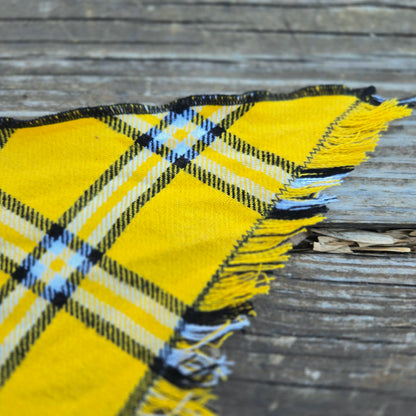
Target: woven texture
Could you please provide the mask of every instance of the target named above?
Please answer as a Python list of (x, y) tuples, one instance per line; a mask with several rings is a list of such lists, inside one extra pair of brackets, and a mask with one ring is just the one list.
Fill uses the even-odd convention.
[(0, 362), (1, 366), (0, 415), (209, 415), (210, 387), (229, 374), (230, 364), (221, 354), (211, 352), (234, 330), (247, 326), (251, 310), (250, 297), (267, 292), (272, 271), (284, 265), (292, 236), (322, 219), (330, 198), (321, 191), (337, 183), (374, 148), (379, 134), (389, 120), (410, 115), (410, 110), (393, 100), (380, 103), (372, 101), (373, 89), (351, 90), (341, 86), (310, 87), (285, 96), (256, 91), (239, 96), (199, 96), (178, 100), (165, 106), (123, 105), (81, 109), (28, 121), (0, 119)]

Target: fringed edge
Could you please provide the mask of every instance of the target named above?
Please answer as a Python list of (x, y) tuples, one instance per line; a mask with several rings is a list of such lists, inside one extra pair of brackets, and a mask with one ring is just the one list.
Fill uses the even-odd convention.
[(159, 415), (184, 416), (216, 416), (206, 406), (207, 402), (217, 397), (212, 395), (208, 389), (200, 388), (195, 388), (191, 390), (187, 390), (176, 386), (162, 378), (160, 378), (154, 385), (150, 387), (146, 400), (136, 415), (139, 416), (155, 416)]
[(283, 188), (266, 217), (261, 219), (239, 244), (214, 277), (194, 306), (184, 315), (174, 343), (164, 360), (164, 370), (156, 372), (161, 375), (155, 379), (136, 414), (142, 416), (170, 415), (175, 416), (215, 416), (205, 405), (216, 396), (211, 395), (211, 388), (230, 374), (233, 363), (227, 361), (225, 356), (215, 352), (235, 330), (249, 326), (248, 316), (255, 314), (249, 301), (256, 295), (268, 293), (273, 277), (267, 273), (282, 267), (289, 257), (288, 252), (292, 247), (290, 240), (310, 226), (325, 219), (326, 204), (335, 199), (321, 194), (324, 189), (341, 183), (343, 178), (357, 165), (367, 158), (365, 153), (374, 150), (381, 131), (386, 131), (388, 122), (411, 115), (411, 109), (402, 105), (396, 100), (389, 100), (377, 106), (358, 101), (330, 126), (320, 142), (291, 182)]
[(372, 104), (360, 103), (349, 115), (334, 126), (330, 135), (325, 138), (325, 142), (319, 147), (318, 151), (312, 154), (307, 162), (308, 168), (331, 168), (337, 166), (355, 166), (367, 159), (366, 152), (373, 151), (382, 132), (387, 130), (390, 121), (411, 115), (412, 110), (405, 106), (401, 106), (398, 100), (393, 99), (385, 101), (375, 108)]

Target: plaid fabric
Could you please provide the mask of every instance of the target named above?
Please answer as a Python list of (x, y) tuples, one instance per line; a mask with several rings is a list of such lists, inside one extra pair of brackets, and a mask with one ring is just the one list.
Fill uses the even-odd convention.
[[(377, 105), (371, 101), (374, 90), (352, 90), (338, 86), (307, 88), (285, 96), (256, 91), (239, 96), (194, 96), (160, 107), (126, 105), (81, 109), (28, 121), (0, 120), (0, 362), (1, 368), (0, 415), (21, 415), (210, 414), (204, 403), (209, 399), (204, 390), (229, 373), (226, 361), (201, 352), (200, 347), (248, 324), (246, 317), (251, 308), (247, 301), (253, 294), (266, 291), (267, 277), (263, 272), (281, 267), (290, 246), (288, 239), (305, 226), (321, 220), (329, 199), (319, 191), (340, 181), (374, 146), (378, 132), (391, 119), (408, 115), (410, 111), (394, 102)], [(337, 127), (350, 117), (353, 124), (377, 111), (385, 116), (378, 125), (337, 138)], [(177, 407), (183, 390), (187, 394), (184, 407)]]

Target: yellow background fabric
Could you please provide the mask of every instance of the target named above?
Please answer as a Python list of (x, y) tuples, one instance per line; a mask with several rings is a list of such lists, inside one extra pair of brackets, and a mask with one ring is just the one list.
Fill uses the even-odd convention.
[[(162, 107), (120, 106), (75, 111), (28, 122), (9, 120), (6, 127), (13, 131), (0, 152), (0, 228), (1, 370), (0, 415), (88, 415), (142, 414), (147, 405), (153, 413), (166, 412), (180, 399), (180, 392), (171, 376), (167, 387), (163, 378), (173, 361), (166, 360), (172, 347), (181, 352), (181, 332), (189, 316), (198, 311), (229, 308), (222, 325), (241, 325), (241, 309), (246, 299), (263, 290), (264, 272), (281, 266), (290, 245), (285, 241), (304, 226), (322, 220), (322, 209), (308, 202), (319, 196), (319, 191), (338, 182), (338, 178), (324, 170), (330, 165), (344, 174), (375, 145), (375, 137), (383, 125), (368, 128), (373, 110), (385, 114), (382, 123), (408, 114), (408, 110), (394, 103), (381, 109), (368, 103), (368, 92), (348, 90), (343, 87), (316, 87), (285, 96), (258, 93), (226, 97), (194, 97)], [(198, 414), (206, 414), (205, 399), (193, 399), (191, 394), (188, 405)], [(337, 154), (343, 135), (348, 139), (352, 155)], [(198, 343), (187, 340), (181, 353), (196, 352)], [(165, 401), (149, 388), (159, 375), (162, 379), (157, 385)], [(346, 119), (360, 127), (350, 132)], [(220, 339), (225, 333), (212, 324)], [(204, 396), (194, 389), (195, 398)], [(209, 342), (208, 334), (200, 342)]]

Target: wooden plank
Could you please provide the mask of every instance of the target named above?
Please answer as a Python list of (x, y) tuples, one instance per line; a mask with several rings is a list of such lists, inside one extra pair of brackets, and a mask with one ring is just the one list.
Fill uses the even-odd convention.
[[(412, 24), (416, 15), (416, 11), (407, 13), (402, 16), (387, 16), (385, 21), (390, 21), (392, 17), (403, 19), (402, 31), (389, 31), (384, 29), (372, 30), (364, 26), (369, 23), (369, 16), (354, 19), (362, 22), (348, 31), (342, 28), (349, 27), (342, 19), (329, 15), (320, 19), (315, 18), (309, 25), (304, 26), (301, 20), (294, 22), (281, 22), (282, 17), (277, 12), (269, 13), (267, 20), (265, 15), (260, 15), (257, 20), (250, 20), (249, 24), (245, 22), (238, 24), (222, 23), (203, 23), (161, 22), (126, 20), (114, 20), (109, 22), (105, 20), (58, 20), (48, 19), (32, 20), (8, 19), (3, 21), (0, 27), (1, 43), (20, 42), (25, 42), (37, 43), (41, 42), (56, 43), (89, 43), (106, 44), (117, 43), (124, 44), (128, 43), (175, 44), (201, 45), (203, 40), (205, 46), (213, 46), (218, 39), (223, 37), (226, 43), (217, 45), (220, 49), (226, 45), (243, 44), (260, 35), (265, 45), (257, 45), (262, 49), (278, 35), (290, 35), (291, 39), (298, 37), (297, 41), (324, 40), (328, 38), (342, 42), (344, 38), (371, 40), (376, 39), (400, 39), (402, 45), (409, 44), (416, 34), (413, 30)], [(270, 21), (270, 27), (265, 27), (265, 22), (273, 18), (274, 13), (277, 22)], [(196, 38), (188, 38), (186, 34), (192, 34)], [(325, 24), (325, 18), (330, 22), (335, 21), (330, 24)], [(360, 51), (361, 45), (357, 44), (356, 48)], [(237, 33), (241, 34), (241, 38), (234, 35)]]
[[(178, 18), (181, 15), (185, 17), (197, 13), (191, 21), (197, 21), (201, 17), (207, 17), (211, 20), (221, 21), (222, 16), (233, 13), (238, 9), (238, 16), (248, 9), (255, 13), (260, 10), (279, 10), (284, 12), (288, 10), (297, 10), (300, 16), (310, 11), (312, 16), (314, 11), (319, 11), (325, 13), (334, 11), (339, 12), (347, 10), (360, 10), (364, 13), (383, 11), (384, 13), (409, 11), (413, 12), (416, 8), (413, 0), (403, 0), (394, 2), (390, 0), (365, 1), (359, 0), (321, 0), (317, 1), (301, 0), (221, 0), (205, 0), (196, 3), (192, 0), (155, 1), (135, 2), (127, 0), (118, 0), (117, 2), (105, 3), (99, 0), (94, 0), (66, 2), (59, 2), (28, 0), (17, 3), (13, 0), (3, 0), (0, 5), (0, 18), (41, 19), (60, 18), (64, 19), (103, 18), (109, 19), (141, 17), (149, 21), (152, 16), (158, 16), (158, 21)], [(397, 25), (395, 29), (401, 30)]]
[(128, 1), (106, 4), (97, 1), (56, 3), (27, 1), (13, 6), (7, 1), (0, 4), (0, 54), (2, 113), (10, 111), (29, 114), (62, 110), (75, 106), (132, 101), (159, 103), (184, 95), (208, 92), (239, 92), (249, 89), (291, 90), (308, 84), (342, 82), (355, 86), (371, 83), (381, 85), (381, 92), (393, 96), (411, 92), (416, 63), (413, 36), (414, 9), (409, 2), (314, 2), (212, 2), (193, 4), (182, 2), (150, 2), (137, 4)]
[(415, 357), (416, 353), (416, 317), (414, 313), (414, 302), (416, 295), (416, 255), (410, 255), (376, 258), (357, 256), (313, 254), (294, 254), (286, 267), (277, 273), (269, 297), (262, 297), (255, 302), (258, 317), (254, 319), (250, 328), (228, 340), (224, 347), (229, 359), (237, 361), (233, 374), (228, 382), (218, 388), (220, 399), (216, 406), (222, 414), (247, 416), (255, 414), (297, 415), (301, 414), (318, 415), (325, 409), (325, 414), (336, 415), (385, 415), (396, 414), (399, 410), (405, 414), (412, 414), (416, 401)]
[(411, 415), (415, 405), (413, 400), (389, 396), (387, 401), (384, 392), (362, 391), (332, 387), (310, 387), (306, 385), (281, 385), (274, 383), (251, 382), (246, 380), (233, 380), (232, 382), (224, 383), (219, 394), (219, 402), (212, 404), (221, 416), (251, 416), (255, 415), (264, 416), (296, 416), (300, 415), (315, 416), (349, 416), (353, 415), (372, 416)]
[[(344, 83), (356, 88), (375, 83), (380, 94), (390, 98), (416, 94), (414, 75), (416, 68), (415, 29), (416, 5), (414, 0), (278, 0), (217, 0), (115, 1), (87, 0), (83, 1), (3, 0), (0, 4), (0, 116), (30, 117), (80, 106), (133, 102), (161, 104), (184, 95), (211, 93), (237, 93), (257, 89), (286, 92), (308, 85), (326, 83)], [(415, 254), (377, 257), (302, 253), (295, 255), (273, 284), (270, 296), (255, 301), (259, 316), (250, 328), (227, 341), (225, 350), (238, 364), (229, 382), (219, 386), (220, 401), (215, 405), (222, 415), (337, 415), (383, 416), (412, 414), (415, 403), (416, 318), (414, 312), (416, 264)], [(382, 139), (372, 158), (351, 174), (342, 185), (327, 192), (340, 198), (331, 205), (326, 227), (347, 226), (365, 228), (416, 226), (416, 121), (414, 117), (394, 122)]]
[[(295, 54), (291, 55), (274, 56), (246, 54), (243, 59), (235, 53), (228, 55), (224, 53), (198, 53), (192, 54), (190, 50), (164, 52), (164, 47), (158, 46), (155, 51), (147, 47), (137, 46), (138, 50), (121, 46), (119, 50), (114, 46), (102, 47), (96, 45), (97, 49), (90, 49), (82, 45), (70, 45), (64, 50), (60, 50), (58, 46), (49, 46), (47, 55), (39, 45), (30, 49), (30, 44), (18, 44), (13, 49), (0, 44), (2, 55), (0, 66), (4, 79), (3, 88), (6, 80), (12, 84), (20, 80), (12, 76), (38, 76), (55, 75), (61, 77), (101, 76), (130, 77), (134, 75), (153, 79), (162, 84), (168, 81), (169, 75), (178, 80), (179, 86), (186, 84), (185, 78), (190, 78), (191, 82), (197, 80), (219, 84), (224, 89), (225, 80), (234, 75), (236, 85), (241, 84), (241, 89), (248, 86), (268, 88), (289, 88), (284, 82), (293, 82), (297, 79), (299, 83), (314, 79), (325, 79), (326, 77), (340, 81), (349, 80), (356, 83), (379, 83), (394, 87), (401, 95), (413, 92), (404, 90), (406, 83), (411, 83), (411, 75), (415, 68), (415, 57), (411, 55), (393, 58), (371, 53), (362, 60), (350, 56), (337, 54), (333, 57), (323, 51), (319, 56), (306, 55), (302, 57)], [(58, 78), (52, 86), (60, 85)], [(322, 60), (326, 65), (322, 67)], [(181, 92), (177, 90), (176, 95)]]
[[(413, 22), (416, 16), (416, 9), (389, 9), (377, 7), (364, 7), (350, 6), (346, 8), (318, 7), (313, 8), (285, 7), (271, 8), (260, 5), (253, 7), (242, 5), (226, 7), (222, 5), (180, 4), (172, 5), (163, 3), (155, 7), (136, 7), (132, 10), (121, 7), (108, 16), (95, 13), (94, 9), (81, 15), (77, 8), (68, 15), (60, 16), (55, 14), (37, 17), (26, 13), (7, 17), (1, 16), (2, 24), (1, 33), (7, 36), (3, 41), (15, 37), (19, 39), (26, 34), (33, 33), (34, 37), (45, 35), (51, 39), (51, 35), (60, 27), (64, 30), (60, 33), (60, 37), (70, 33), (74, 36), (86, 36), (91, 32), (98, 33), (106, 28), (113, 37), (121, 37), (127, 32), (133, 34), (147, 26), (152, 27), (161, 32), (166, 32), (175, 25), (210, 31), (245, 32), (299, 33), (330, 34), (336, 35), (344, 33), (365, 36), (372, 34), (382, 36), (396, 36), (405, 35), (410, 36), (415, 33)], [(76, 31), (78, 27), (88, 22), (88, 30)], [(400, 27), (395, 23), (398, 18), (401, 22)], [(102, 10), (97, 8), (98, 13)], [(130, 13), (126, 14), (127, 9)]]
[[(374, 83), (378, 88), (379, 93), (387, 97), (399, 97), (408, 96), (414, 93), (413, 76), (411, 71), (416, 61), (405, 72), (393, 67), (382, 72), (375, 72), (373, 76), (364, 68), (354, 68), (353, 62), (349, 68), (347, 61), (344, 69), (338, 66), (338, 74), (332, 69), (319, 71), (319, 63), (306, 65), (303, 72), (301, 63), (292, 63), (293, 71), (289, 63), (268, 65), (265, 61), (262, 70), (255, 69), (257, 64), (217, 62), (194, 61), (190, 58), (167, 62), (149, 58), (144, 62), (131, 59), (85, 60), (81, 63), (76, 59), (49, 60), (45, 57), (39, 62), (13, 59), (0, 62), (3, 75), (0, 79), (0, 94), (2, 98), (1, 115), (20, 117), (20, 112), (35, 116), (43, 113), (61, 111), (81, 105), (92, 105), (111, 104), (119, 102), (144, 102), (150, 104), (161, 104), (182, 96), (209, 93), (239, 93), (249, 90), (260, 90), (264, 89), (279, 92), (286, 92), (308, 85), (327, 83), (345, 83), (353, 87), (363, 87)], [(265, 75), (261, 80), (257, 77), (264, 71)], [(386, 79), (386, 74), (392, 77)]]

